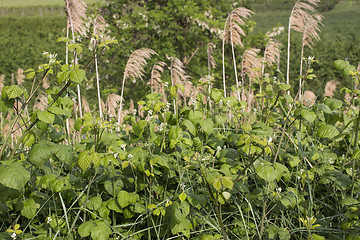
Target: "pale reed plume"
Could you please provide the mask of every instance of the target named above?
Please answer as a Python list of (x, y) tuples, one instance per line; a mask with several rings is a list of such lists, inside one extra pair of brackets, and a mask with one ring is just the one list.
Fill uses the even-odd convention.
[(49, 81), (47, 77), (46, 76), (43, 80), (42, 86), (45, 90), (46, 89), (50, 87), (50, 85)]
[(66, 3), (65, 8), (69, 24), (75, 33), (78, 33), (83, 36), (86, 35), (86, 29), (84, 25), (84, 20), (86, 16), (86, 12), (87, 6), (85, 2), (81, 0), (65, 0)]
[[(360, 61), (357, 68), (358, 73), (360, 74)], [(1, 80), (1, 76), (0, 78)], [(0, 82), (1, 82), (1, 81), (0, 80)]]
[(164, 95), (165, 94), (164, 89), (164, 87), (161, 79), (161, 75), (166, 65), (166, 63), (161, 61), (157, 61), (159, 62), (155, 63), (152, 69), (151, 73), (150, 82), (149, 81), (151, 92), (160, 93)]
[(172, 85), (180, 84), (184, 84), (182, 83), (190, 78), (187, 74), (186, 76), (185, 68), (184, 64), (177, 58), (175, 57), (171, 57), (169, 58), (171, 62), (169, 70), (170, 70), (171, 76)]
[(317, 97), (316, 96), (312, 91), (308, 90), (304, 92), (302, 99), (304, 105), (309, 106), (313, 106), (315, 102)]
[(88, 102), (84, 96), (82, 96), (82, 100), (81, 100), (83, 111), (84, 113), (88, 113), (92, 111), (91, 110), (89, 106)]
[(245, 25), (245, 21), (242, 19), (245, 19), (249, 17), (254, 13), (250, 10), (243, 7), (239, 7), (239, 8), (234, 9), (228, 16), (225, 23), (224, 32), (224, 42), (227, 43), (231, 43), (235, 45), (239, 45), (243, 47), (243, 44), (241, 40), (242, 36), (246, 36), (246, 34), (242, 28), (243, 25)]
[[(245, 76), (247, 75), (249, 78), (249, 94), (251, 90), (251, 84), (252, 80), (260, 76), (261, 72), (261, 60), (258, 56), (257, 54), (258, 54), (260, 50), (255, 48), (251, 48), (246, 50), (245, 50), (243, 55), (242, 58), (241, 67), (242, 67), (241, 71), (242, 79), (242, 94), (241, 99), (245, 99)], [(238, 98), (240, 101), (240, 96), (238, 93)]]
[(331, 97), (333, 97), (334, 93), (334, 92), (336, 89), (336, 87), (338, 83), (338, 81), (334, 80), (330, 80), (332, 81), (327, 82), (325, 86), (324, 92), (324, 96)]
[(4, 86), (5, 79), (5, 75), (3, 74), (1, 75), (0, 76), (0, 91), (2, 91), (2, 90), (5, 85)]
[(123, 80), (122, 84), (121, 93), (120, 107), (118, 115), (118, 125), (120, 125), (121, 115), (122, 109), (123, 93), (126, 79), (132, 79), (133, 82), (136, 82), (136, 78), (140, 78), (142, 81), (142, 79), (144, 75), (144, 67), (147, 63), (147, 60), (151, 58), (152, 55), (156, 55), (157, 53), (151, 49), (147, 48), (143, 48), (141, 49), (135, 50), (130, 56), (125, 68)]
[(216, 47), (216, 45), (210, 42), (209, 44), (208, 42), (207, 51), (208, 67), (208, 72), (209, 76), (211, 73), (210, 71), (212, 67), (214, 70), (216, 67), (216, 62), (213, 56), (213, 52), (215, 47)]
[(239, 86), (238, 76), (237, 71), (234, 46), (239, 45), (243, 48), (243, 44), (241, 40), (242, 36), (246, 36), (246, 34), (242, 27), (245, 23), (244, 19), (249, 17), (254, 13), (250, 10), (242, 7), (240, 7), (233, 10), (228, 16), (225, 22), (224, 33), (222, 48), (223, 72), (223, 79), (224, 95), (226, 98), (225, 67), (225, 43), (230, 43), (231, 45), (235, 77), (237, 90), (238, 92), (238, 97), (240, 97)]
[(36, 99), (35, 102), (35, 103), (33, 107), (34, 112), (35, 110), (39, 110), (44, 111), (48, 104), (48, 99), (46, 95), (44, 94), (39, 95)]
[[(286, 83), (289, 84), (290, 74), (290, 37), (291, 29), (292, 29), (299, 32), (304, 33), (305, 28), (307, 20), (313, 17), (311, 13), (315, 11), (314, 7), (321, 1), (319, 0), (297, 0), (291, 12), (289, 20), (288, 31), (288, 37), (287, 68)], [(300, 96), (301, 98), (301, 93)]]
[(119, 95), (115, 94), (110, 94), (107, 98), (106, 102), (107, 116), (110, 117), (116, 117), (116, 111), (119, 107), (119, 105), (121, 98)]
[(24, 74), (24, 70), (20, 68), (19, 68), (17, 72), (16, 81), (17, 79), (17, 84), (20, 86), (24, 83), (25, 79), (26, 78)]
[(284, 27), (281, 26), (273, 28), (271, 31), (269, 31), (265, 34), (268, 38), (272, 38), (279, 35), (284, 31)]
[[(100, 102), (102, 111), (105, 111), (106, 107), (106, 104), (105, 103), (101, 98)], [(115, 115), (114, 114), (114, 116), (115, 116)]]
[(267, 43), (264, 53), (264, 55), (263, 59), (265, 64), (269, 66), (271, 66), (276, 63), (277, 63), (280, 55), (281, 49), (281, 43), (277, 40), (272, 38), (271, 37)]

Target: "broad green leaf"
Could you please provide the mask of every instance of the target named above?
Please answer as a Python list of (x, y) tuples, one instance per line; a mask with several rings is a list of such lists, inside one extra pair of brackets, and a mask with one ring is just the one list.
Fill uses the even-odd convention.
[(259, 124), (254, 124), (252, 127), (251, 133), (255, 135), (261, 136), (264, 137), (269, 137), (273, 135), (273, 129), (266, 125), (267, 124), (261, 123), (257, 123)]
[(56, 150), (56, 144), (46, 140), (41, 140), (32, 147), (29, 152), (29, 162), (37, 166), (40, 166), (49, 160), (51, 156)]
[(199, 123), (201, 127), (201, 128), (205, 133), (209, 135), (214, 128), (214, 124), (212, 120), (211, 119), (207, 119), (205, 120), (199, 122)]
[(341, 108), (343, 103), (340, 100), (332, 98), (327, 98), (324, 102), (331, 110), (335, 110)]
[(24, 94), (26, 90), (22, 87), (18, 85), (10, 85), (12, 86), (4, 87), (3, 90), (2, 89), (4, 95), (5, 94), (9, 100), (10, 99), (16, 98), (22, 96)]
[(222, 178), (222, 184), (225, 188), (232, 189), (233, 187), (233, 182), (231, 177), (225, 177), (227, 176), (223, 177)]
[(35, 215), (37, 211), (37, 210), (40, 206), (40, 205), (36, 203), (34, 199), (30, 198), (29, 198), (24, 201), (23, 209), (21, 211), (21, 215), (29, 219), (32, 219)]
[(215, 103), (218, 103), (224, 95), (222, 90), (213, 88), (212, 90), (211, 88), (211, 94), (210, 94), (212, 99), (213, 99)]
[(190, 120), (186, 119), (180, 124), (183, 126), (193, 135), (196, 135), (196, 129), (194, 125)]
[(74, 69), (76, 70), (71, 70), (70, 75), (69, 74), (70, 80), (71, 80), (76, 83), (80, 83), (84, 80), (86, 75), (84, 70), (82, 69)]
[(216, 115), (215, 118), (216, 125), (219, 126), (223, 125), (226, 121), (227, 119), (225, 116), (221, 115)]
[(45, 123), (52, 124), (54, 123), (55, 119), (55, 115), (47, 111), (39, 111), (41, 112), (37, 112), (37, 116), (39, 119), (40, 120)]
[(54, 154), (55, 154), (57, 158), (58, 158), (62, 161), (69, 165), (72, 163), (74, 158), (73, 153), (73, 149), (71, 145), (57, 145), (54, 150), (55, 150)]
[(123, 191), (120, 191), (117, 197), (117, 200), (121, 208), (124, 208), (132, 204), (136, 203), (139, 199), (139, 195), (135, 193), (131, 193), (121, 190)]
[(8, 165), (1, 165), (0, 168), (0, 183), (9, 188), (15, 189), (20, 191), (30, 179), (30, 172), (23, 167), (20, 163), (15, 162)]
[(182, 135), (182, 129), (178, 126), (171, 126), (170, 130), (169, 128), (169, 133), (168, 135), (170, 140), (174, 139), (173, 140), (180, 138)]
[(304, 109), (304, 108), (300, 110), (300, 114), (303, 118), (309, 122), (314, 122), (314, 121), (317, 117), (316, 113), (313, 110), (309, 109)]
[(84, 238), (90, 235), (91, 231), (95, 226), (95, 225), (92, 220), (88, 221), (87, 221), (81, 224), (78, 229), (78, 232), (81, 237)]
[(111, 195), (115, 197), (116, 196), (117, 196), (119, 192), (124, 186), (123, 180), (119, 179), (114, 182), (109, 180), (105, 181), (104, 186), (105, 190)]
[(112, 232), (109, 226), (108, 226), (104, 223), (103, 222), (99, 222), (91, 231), (91, 236), (93, 240), (105, 240), (109, 239), (109, 236)]
[(185, 192), (182, 192), (179, 196), (180, 201), (183, 202), (186, 198), (187, 196)]
[(68, 111), (59, 107), (53, 106), (52, 106), (48, 109), (49, 111), (50, 112), (54, 114), (62, 115), (67, 117), (71, 117), (71, 113)]
[(194, 111), (192, 110), (189, 112), (188, 119), (195, 125), (199, 122), (203, 120), (203, 114), (199, 111)]
[(283, 194), (281, 194), (281, 198), (280, 200), (283, 205), (287, 208), (292, 208), (296, 206), (297, 204), (297, 197), (294, 192), (290, 191), (287, 191)]
[(341, 205), (350, 206), (352, 205), (359, 204), (359, 201), (353, 198), (346, 198), (344, 199), (343, 199), (340, 201)]
[(88, 204), (88, 208), (91, 210), (97, 210), (101, 207), (102, 203), (102, 199), (101, 196), (96, 196), (91, 198), (87, 201), (89, 201)]
[(85, 152), (81, 152), (78, 157), (78, 164), (83, 171), (84, 171), (88, 168), (90, 167), (91, 163), (91, 158), (88, 151), (83, 151)]
[(355, 160), (355, 159), (359, 159), (360, 157), (360, 149), (357, 149), (353, 154), (351, 158)]
[(258, 160), (254, 162), (255, 171), (258, 176), (268, 182), (271, 182), (278, 178), (279, 173), (282, 173), (274, 167), (273, 167), (271, 163), (264, 161), (263, 161)]
[(323, 124), (318, 130), (316, 134), (318, 137), (323, 138), (327, 138), (331, 139), (339, 135), (339, 130), (334, 126), (326, 124)]
[(141, 137), (143, 133), (146, 126), (147, 126), (147, 122), (145, 120), (141, 120), (137, 122), (133, 128), (133, 132), (136, 136)]

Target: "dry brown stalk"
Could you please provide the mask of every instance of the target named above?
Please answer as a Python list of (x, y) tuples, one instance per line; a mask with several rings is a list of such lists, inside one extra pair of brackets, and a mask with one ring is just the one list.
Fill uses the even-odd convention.
[(65, 0), (66, 2), (65, 10), (67, 15), (68, 21), (71, 23), (67, 25), (72, 27), (75, 33), (79, 33), (81, 35), (86, 35), (86, 28), (85, 28), (83, 20), (85, 19), (86, 15), (86, 10), (87, 6), (85, 2), (81, 0)]
[(43, 80), (42, 88), (43, 87), (45, 89), (49, 88), (50, 86), (50, 85), (49, 81), (47, 77), (46, 76)]
[(24, 82), (25, 78), (26, 78), (24, 74), (24, 70), (20, 68), (19, 68), (17, 72), (16, 81), (17, 79), (17, 83), (20, 87)]
[(324, 92), (324, 96), (333, 97), (334, 93), (334, 92), (336, 89), (336, 87), (338, 83), (338, 81), (334, 80), (330, 80), (332, 81), (327, 82), (325, 86)]
[(312, 91), (308, 90), (306, 92), (305, 90), (303, 97), (302, 96), (303, 103), (304, 105), (309, 106), (313, 106), (315, 102), (317, 97), (316, 96)]

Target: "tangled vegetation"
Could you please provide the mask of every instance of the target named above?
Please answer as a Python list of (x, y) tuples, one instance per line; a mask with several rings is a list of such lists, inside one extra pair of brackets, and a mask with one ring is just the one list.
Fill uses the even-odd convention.
[[(352, 88), (341, 89), (347, 97), (343, 100), (335, 98), (336, 81), (329, 81), (321, 99), (310, 91), (305, 91), (301, 86), (317, 77), (313, 67), (317, 60), (312, 57), (301, 57), (301, 72), (297, 79), (298, 88), (285, 82), (292, 74), (289, 68), (285, 74), (278, 68), (282, 45), (276, 38), (283, 29), (277, 28), (267, 33), (265, 49), (249, 48), (241, 50), (241, 57), (237, 53), (244, 45), (253, 12), (243, 7), (237, 7), (230, 11), (223, 27), (222, 52), (222, 75), (214, 74), (216, 63), (221, 61), (214, 56), (214, 43), (206, 43), (205, 74), (196, 82), (191, 82), (183, 59), (162, 55), (147, 47), (132, 51), (122, 70), (121, 95), (109, 94), (105, 103), (100, 88), (103, 74), (97, 68), (107, 62), (99, 57), (119, 42), (108, 36), (104, 19), (97, 13), (93, 13), (86, 26), (83, 21), (86, 5), (67, 0), (67, 34), (57, 40), (66, 50), (65, 61), (60, 61), (55, 53), (44, 52), (45, 63), (33, 69), (18, 72), (17, 84), (2, 84), (0, 103), (1, 114), (0, 189), (0, 239), (200, 239), (359, 239), (360, 225), (359, 195), (360, 191), (359, 168), (360, 153), (358, 136), (360, 123), (359, 98), (360, 69), (341, 59), (331, 63), (341, 77), (351, 80)], [(318, 0), (298, 0), (293, 9), (288, 35), (293, 30), (301, 32), (301, 48), (310, 47), (319, 36), (321, 18), (315, 10)], [(150, 90), (138, 102), (125, 105), (124, 101), (134, 89), (124, 92), (125, 86), (141, 79), (150, 84)], [(96, 84), (96, 107), (90, 107), (83, 96), (91, 74)], [(81, 38), (87, 39), (92, 53), (87, 59), (84, 46), (76, 41)], [(223, 84), (218, 88), (214, 86), (215, 77)], [(31, 82), (30, 89), (23, 81)]]

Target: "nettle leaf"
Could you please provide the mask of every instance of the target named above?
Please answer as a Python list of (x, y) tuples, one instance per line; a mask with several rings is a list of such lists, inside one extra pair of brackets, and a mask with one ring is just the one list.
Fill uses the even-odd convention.
[(258, 176), (268, 182), (271, 182), (277, 179), (280, 179), (283, 174), (283, 172), (284, 170), (279, 167), (277, 167), (277, 164), (275, 168), (270, 162), (257, 160), (257, 161), (254, 162), (255, 171)]
[(95, 226), (96, 225), (92, 222), (94, 221), (87, 221), (83, 223), (79, 226), (78, 231), (79, 235), (83, 238), (84, 238), (90, 235), (91, 231)]
[(200, 125), (202, 130), (208, 135), (209, 135), (214, 128), (214, 124), (212, 120), (211, 119), (207, 119), (203, 121), (200, 121), (199, 123)]
[(54, 114), (62, 115), (67, 117), (71, 117), (71, 113), (68, 111), (59, 107), (53, 106), (52, 106), (48, 109), (49, 111), (50, 112)]
[(73, 153), (73, 149), (71, 145), (56, 145), (54, 155), (55, 153), (56, 157), (60, 159), (60, 160), (65, 162), (66, 164), (71, 165), (71, 162), (72, 164), (74, 158)]
[(90, 155), (89, 156), (89, 151), (83, 151), (85, 152), (81, 152), (78, 157), (78, 164), (83, 171), (84, 171), (88, 168), (90, 167), (92, 161)]
[(117, 197), (117, 200), (121, 208), (124, 208), (130, 205), (131, 204), (135, 204), (139, 199), (139, 195), (135, 193), (131, 193), (121, 190), (123, 191), (120, 191)]
[(181, 138), (182, 134), (182, 129), (178, 126), (171, 126), (170, 131), (169, 129), (169, 133), (168, 135), (170, 140), (172, 139), (176, 139)]
[(49, 160), (51, 156), (56, 149), (56, 144), (46, 140), (41, 140), (33, 146), (29, 152), (29, 162), (37, 166), (41, 166), (42, 165)]
[(347, 198), (343, 199), (340, 201), (341, 205), (349, 206), (354, 205), (360, 204), (359, 203), (359, 201), (353, 198)]
[(55, 115), (47, 111), (39, 111), (41, 112), (37, 112), (37, 116), (39, 119), (40, 120), (45, 123), (52, 124), (54, 123), (55, 119)]
[(313, 110), (309, 109), (304, 109), (304, 108), (300, 110), (300, 114), (306, 121), (310, 122), (314, 122), (314, 121), (317, 117), (317, 115)]
[(26, 91), (24, 88), (18, 85), (11, 85), (13, 86), (8, 86), (3, 88), (3, 94), (5, 94), (8, 99), (11, 99), (19, 97), (23, 95)]
[(328, 98), (323, 102), (332, 110), (333, 110), (341, 108), (343, 103), (340, 100), (332, 98)]
[(5, 166), (5, 165), (0, 166), (0, 183), (5, 186), (9, 188), (15, 189), (20, 191), (30, 179), (30, 172), (23, 167), (20, 163), (14, 162), (9, 165)]
[(203, 120), (203, 114), (199, 111), (194, 111), (192, 110), (189, 112), (188, 119), (195, 125), (199, 122)]
[(252, 127), (251, 133), (255, 135), (261, 136), (264, 137), (269, 137), (273, 135), (273, 130), (272, 128), (267, 126), (266, 124), (262, 123), (257, 123), (259, 124), (254, 124)]
[(334, 126), (326, 124), (323, 124), (318, 130), (316, 134), (318, 137), (323, 138), (327, 138), (331, 139), (335, 137), (340, 133), (338, 129)]
[(146, 126), (147, 126), (147, 122), (145, 120), (141, 120), (137, 122), (133, 127), (133, 132), (136, 136), (141, 137), (143, 133)]
[(25, 200), (23, 204), (24, 204), (23, 209), (21, 211), (21, 215), (29, 219), (32, 219), (35, 215), (37, 211), (37, 210), (40, 206), (40, 205), (36, 203), (34, 199), (30, 198), (29, 198)]
[(85, 79), (86, 75), (85, 71), (82, 69), (74, 69), (76, 70), (71, 70), (70, 73), (69, 78), (70, 76), (70, 80), (76, 83), (80, 83), (79, 84)]

